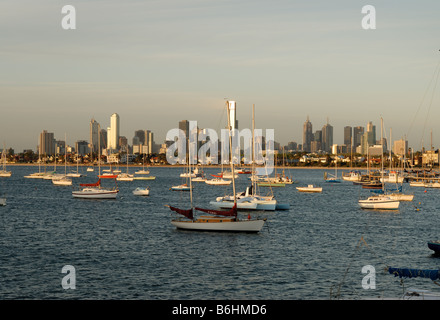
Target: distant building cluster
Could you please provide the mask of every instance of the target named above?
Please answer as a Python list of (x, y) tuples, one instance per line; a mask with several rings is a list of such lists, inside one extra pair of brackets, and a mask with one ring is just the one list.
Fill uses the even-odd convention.
[[(110, 125), (104, 130), (93, 117), (90, 121), (89, 141), (80, 140), (75, 142), (74, 146), (68, 146), (66, 141), (55, 139), (54, 134), (43, 130), (39, 135), (38, 154), (50, 156), (67, 152), (83, 156), (88, 154), (92, 156), (100, 151), (110, 159), (121, 159), (121, 155), (129, 154), (138, 155), (165, 154), (172, 141), (166, 141), (161, 144), (156, 144), (152, 130), (144, 129), (135, 130), (131, 141), (124, 136), (120, 136), (120, 116), (115, 112), (110, 118)], [(340, 145), (333, 143), (334, 129), (327, 117), (327, 122), (319, 129), (314, 132), (312, 123), (308, 116), (303, 126), (302, 145), (292, 141), (282, 147), (279, 142), (274, 141), (274, 148), (276, 153), (284, 152), (288, 153), (295, 152), (302, 152), (318, 154), (359, 154), (367, 156), (377, 156), (388, 150), (387, 141), (384, 137), (382, 141), (377, 139), (376, 127), (370, 120), (365, 127), (361, 126), (347, 126), (343, 128), (344, 143)], [(193, 141), (197, 141), (197, 150), (207, 141), (198, 141), (198, 135), (203, 134), (205, 129), (193, 128), (195, 132), (190, 132), (190, 122), (186, 120), (180, 120), (177, 127), (183, 131), (187, 140), (191, 135), (195, 135)], [(393, 141), (392, 152), (398, 156), (408, 155), (408, 141), (404, 139)], [(238, 121), (236, 117), (236, 101), (229, 101), (230, 112), (229, 117), (232, 128), (238, 129)], [(265, 140), (263, 136), (262, 149), (265, 150)]]
[[(330, 125), (328, 119), (326, 124), (319, 130), (313, 131), (313, 126), (308, 116), (304, 123), (303, 128), (303, 141), (301, 151), (311, 153), (327, 153), (332, 154), (355, 153), (365, 155), (375, 156), (380, 155), (388, 150), (387, 141), (386, 137), (381, 140), (377, 140), (376, 127), (371, 121), (367, 123), (366, 128), (361, 126), (354, 127), (348, 126), (344, 126), (344, 144), (338, 145), (333, 143), (333, 126)], [(404, 139), (394, 141), (392, 150), (395, 155), (402, 156), (408, 154), (408, 141)]]
[(38, 151), (39, 155), (52, 156), (58, 154), (62, 154), (66, 152), (70, 153), (74, 152), (79, 155), (84, 156), (88, 154), (96, 154), (101, 150), (101, 154), (105, 155), (114, 160), (118, 158), (116, 155), (120, 153), (139, 154), (150, 154), (157, 153), (160, 147), (154, 143), (154, 134), (149, 130), (136, 130), (132, 139), (132, 145), (130, 146), (126, 137), (120, 135), (120, 119), (119, 114), (115, 113), (110, 116), (110, 126), (103, 130), (100, 125), (93, 117), (90, 122), (90, 126), (89, 141), (80, 140), (75, 142), (75, 147), (68, 146), (66, 141), (55, 139), (54, 134), (43, 130), (40, 134), (39, 138)]

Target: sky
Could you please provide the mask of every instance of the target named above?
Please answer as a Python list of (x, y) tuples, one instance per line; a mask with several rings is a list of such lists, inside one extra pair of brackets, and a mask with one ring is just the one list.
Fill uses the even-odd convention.
[[(275, 130), (275, 140), (284, 145), (291, 141), (302, 143), (302, 127), (308, 116), (316, 132), (328, 121), (334, 128), (334, 143), (343, 144), (343, 126), (365, 126), (371, 120), (380, 133), (380, 118), (384, 120), (384, 136), (395, 140), (406, 136), (412, 148), (430, 147), (431, 142), (436, 149), (440, 146), (439, 118), (440, 114), (437, 78), (440, 59), (440, 2), (432, 0), (404, 1), (313, 0), (309, 1), (285, 0), (260, 1), (224, 0), (73, 0), (66, 2), (58, 0), (1, 0), (0, 5), (0, 144), (20, 152), (25, 149), (36, 149), (40, 131), (54, 132), (55, 138), (73, 145), (78, 140), (89, 140), (89, 124), (92, 117), (106, 129), (114, 112), (120, 115), (121, 134), (131, 143), (135, 130), (150, 130), (154, 132), (156, 143), (163, 143), (168, 130), (177, 128), (180, 120), (197, 120), (200, 127), (220, 131), (225, 125), (225, 99), (236, 101), (240, 129), (251, 128), (252, 107), (254, 103), (256, 128)], [(61, 12), (63, 5), (73, 5), (76, 15), (76, 30), (64, 30), (60, 22), (66, 15)], [(364, 5), (373, 5), (376, 11), (376, 29), (364, 30), (361, 23), (366, 14), (361, 12)]]

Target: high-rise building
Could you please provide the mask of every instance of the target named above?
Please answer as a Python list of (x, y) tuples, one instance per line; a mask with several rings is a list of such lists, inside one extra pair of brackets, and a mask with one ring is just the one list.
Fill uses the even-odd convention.
[[(135, 133), (135, 137), (139, 138), (138, 139), (137, 145), (138, 144), (145, 144), (145, 130), (136, 130)], [(133, 144), (135, 144), (134, 142)]]
[(402, 139), (394, 141), (394, 145), (393, 150), (394, 154), (398, 155), (399, 156), (403, 156), (407, 154), (408, 152), (408, 141), (404, 139)]
[(107, 130), (103, 129), (99, 129), (101, 130), (100, 135), (100, 140), (99, 144), (102, 151), (102, 149), (107, 149), (107, 140), (108, 133), (107, 135)]
[(119, 149), (119, 143), (120, 123), (120, 119), (118, 113), (113, 113), (110, 119), (110, 126), (107, 130), (108, 134), (107, 136), (108, 144), (107, 148), (110, 149), (115, 150)]
[(362, 137), (364, 133), (364, 127), (360, 126), (358, 126), (353, 128), (353, 149), (361, 145), (362, 141)]
[(312, 127), (312, 123), (309, 120), (309, 116), (307, 116), (307, 120), (305, 122), (303, 126), (303, 137), (302, 150), (306, 152), (310, 152), (311, 150), (311, 142), (313, 139)]
[(368, 122), (367, 126), (368, 140), (368, 144), (371, 145), (375, 145), (376, 143), (376, 126), (373, 125), (371, 121), (369, 122)]
[(229, 121), (232, 130), (234, 129), (238, 129), (238, 121), (236, 118), (236, 102), (234, 101), (228, 101), (229, 111)]
[(98, 145), (99, 133), (99, 123), (95, 121), (96, 120), (92, 118), (90, 122), (90, 142), (89, 147), (91, 152), (98, 152), (99, 144)]
[(317, 130), (313, 135), (311, 143), (311, 147), (310, 151), (313, 153), (315, 153), (321, 150), (322, 150), (322, 132), (321, 130)]
[(189, 134), (189, 121), (187, 120), (181, 120), (179, 123), (179, 129), (183, 131), (185, 134), (186, 140), (188, 140)]
[(87, 141), (83, 141), (77, 141), (75, 144), (75, 146), (76, 154), (79, 155), (83, 156), (88, 153), (88, 149), (89, 147)]
[(44, 130), (40, 133), (39, 140), (39, 154), (44, 155), (54, 155), (55, 153), (55, 144), (54, 133), (49, 133), (45, 130)]
[(351, 126), (345, 126), (344, 129), (344, 143), (347, 147), (347, 151), (351, 151), (352, 146), (353, 142), (352, 144), (353, 134), (352, 136), (353, 131)]
[(331, 152), (331, 149), (333, 145), (333, 128), (328, 122), (328, 118), (327, 120), (327, 124), (323, 126), (322, 131), (322, 147), (323, 151), (327, 152)]

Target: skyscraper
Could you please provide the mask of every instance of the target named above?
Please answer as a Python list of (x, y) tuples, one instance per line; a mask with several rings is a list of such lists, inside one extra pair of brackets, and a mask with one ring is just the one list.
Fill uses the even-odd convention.
[(302, 150), (306, 152), (310, 152), (311, 150), (311, 142), (313, 139), (312, 127), (312, 123), (309, 120), (309, 116), (307, 116), (307, 119), (303, 126), (303, 143)]
[(179, 129), (183, 131), (185, 134), (186, 140), (188, 139), (189, 135), (189, 121), (187, 120), (181, 120), (179, 123)]
[(328, 122), (328, 118), (327, 120), (327, 124), (324, 125), (322, 129), (322, 147), (323, 151), (327, 152), (331, 152), (331, 150), (333, 143), (333, 128)]
[(353, 128), (353, 149), (356, 149), (356, 147), (361, 145), (362, 141), (362, 137), (364, 133), (364, 127), (360, 126), (358, 126)]
[(107, 141), (108, 139), (108, 144), (107, 148), (109, 149), (116, 150), (119, 148), (119, 142), (120, 122), (119, 116), (117, 113), (113, 113), (110, 119), (110, 126), (107, 130), (108, 132)]
[(89, 147), (91, 152), (98, 152), (98, 148), (99, 146), (98, 142), (99, 136), (99, 123), (95, 121), (96, 120), (92, 118), (90, 122), (90, 142)]
[(351, 126), (345, 126), (344, 129), (344, 143), (347, 147), (347, 151), (351, 151), (352, 145), (352, 137), (353, 139), (352, 133), (353, 131)]
[(371, 121), (369, 121), (367, 125), (368, 141), (369, 146), (377, 144), (376, 143), (376, 126), (373, 125)]
[(229, 120), (231, 127), (232, 131), (234, 129), (238, 129), (238, 121), (236, 118), (236, 102), (234, 101), (228, 101), (229, 111)]
[(54, 133), (49, 133), (45, 130), (44, 130), (40, 133), (39, 140), (39, 154), (44, 155), (54, 155), (55, 153), (55, 144)]

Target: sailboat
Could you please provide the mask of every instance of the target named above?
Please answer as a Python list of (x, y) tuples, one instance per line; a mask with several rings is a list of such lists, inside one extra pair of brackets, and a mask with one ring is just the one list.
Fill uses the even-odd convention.
[(335, 173), (334, 175), (328, 174), (326, 171), (324, 174), (324, 178), (325, 182), (332, 183), (341, 183), (341, 180), (337, 178), (337, 167), (338, 157), (336, 153), (335, 162)]
[[(234, 166), (232, 159), (232, 150), (230, 165), (231, 163), (232, 182), (234, 199), (232, 208), (227, 211), (216, 210), (193, 207), (192, 187), (191, 176), (190, 179), (190, 194), (191, 208), (186, 210), (180, 209), (172, 206), (168, 206), (171, 210), (185, 217), (181, 219), (179, 218), (171, 220), (171, 224), (180, 229), (202, 231), (214, 231), (237, 232), (259, 232), (263, 227), (266, 219), (251, 219), (248, 215), (248, 219), (238, 219), (237, 206), (235, 189)], [(194, 210), (201, 211), (212, 215), (207, 216), (201, 216), (197, 218), (194, 217)], [(229, 134), (229, 142), (232, 146), (231, 136)], [(231, 128), (228, 116), (228, 128)], [(229, 106), (228, 108), (228, 115), (229, 113)]]
[[(96, 183), (88, 184), (80, 184), (80, 186), (84, 188), (72, 191), (72, 195), (74, 198), (97, 199), (115, 199), (119, 191), (116, 181), (117, 175), (101, 175), (101, 170), (100, 163), (101, 165), (100, 148), (99, 144), (99, 155), (98, 159), (99, 171), (98, 177), (100, 177)], [(111, 189), (109, 188), (103, 188), (101, 185), (101, 179), (114, 179), (115, 187)], [(98, 125), (99, 130), (98, 131), (98, 136), (99, 134), (98, 140), (100, 143), (100, 126)]]
[(71, 172), (66, 175), (69, 177), (73, 177), (78, 178), (76, 177), (81, 177), (82, 175), (83, 174), (79, 173), (79, 156), (80, 155), (76, 154), (76, 159), (77, 167), (76, 165), (77, 169), (76, 172)]
[(2, 152), (3, 167), (1, 171), (0, 169), (0, 177), (10, 177), (12, 174), (12, 172), (6, 170), (6, 152), (5, 147)]
[(128, 153), (128, 145), (127, 147), (126, 159), (127, 167), (126, 165), (127, 172), (125, 173), (121, 173), (117, 176), (117, 180), (120, 181), (133, 181), (134, 179), (134, 175), (130, 174), (129, 173), (129, 168), (128, 164), (129, 160)]
[[(222, 172), (216, 175), (211, 174), (214, 178), (205, 180), (205, 183), (211, 185), (230, 185), (232, 182), (232, 180), (225, 180), (223, 176), (223, 160), (221, 163), (221, 168)], [(235, 174), (234, 175), (235, 177)]]
[[(170, 190), (175, 191), (191, 191), (192, 189), (193, 188), (191, 184), (188, 187), (188, 183), (181, 183), (183, 184), (172, 186), (170, 189)], [(188, 159), (188, 172), (184, 173), (183, 173), (179, 176), (187, 178), (186, 179), (187, 182), (189, 177), (190, 182), (192, 178), (192, 177), (196, 177), (194, 173), (191, 173), (189, 157)]]
[[(252, 187), (247, 187), (245, 192), (238, 193), (234, 196), (229, 196), (217, 197), (215, 201), (211, 201), (210, 204), (218, 208), (232, 208), (234, 203), (234, 198), (238, 209), (259, 210), (268, 210), (272, 211), (277, 209), (277, 200), (272, 196), (262, 196), (257, 194), (256, 189), (256, 179), (252, 179), (255, 177), (254, 158), (255, 142), (253, 136), (252, 141), (252, 177), (251, 175)], [(253, 133), (255, 128), (254, 120), (255, 105), (253, 105), (252, 119), (253, 127)]]
[[(136, 171), (134, 176), (134, 180), (154, 180), (157, 178), (154, 176), (150, 176), (150, 171), (149, 169), (145, 169), (145, 157), (143, 157), (143, 166), (142, 170), (140, 170)], [(140, 175), (141, 176), (136, 176), (136, 175)]]
[[(384, 183), (382, 183), (382, 194), (379, 194), (370, 196), (366, 199), (362, 199), (358, 200), (359, 206), (364, 209), (370, 209), (391, 210), (398, 210), (400, 203), (400, 201), (392, 199), (392, 198), (384, 193)], [(383, 120), (381, 117), (381, 142), (383, 146), (382, 132), (383, 128)], [(382, 150), (382, 157), (381, 161), (382, 167), (381, 174), (383, 179), (383, 147)]]
[(71, 179), (67, 177), (67, 144), (66, 135), (65, 138), (65, 160), (64, 158), (65, 166), (65, 175), (55, 176), (52, 179), (52, 183), (55, 185), (60, 185), (65, 186), (72, 185), (72, 181)]

